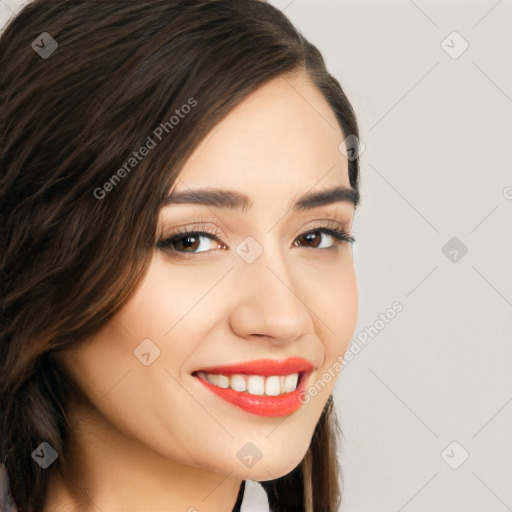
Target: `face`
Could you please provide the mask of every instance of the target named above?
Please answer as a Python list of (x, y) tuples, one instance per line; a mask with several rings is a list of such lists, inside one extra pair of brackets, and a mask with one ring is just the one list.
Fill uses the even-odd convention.
[[(350, 188), (347, 159), (338, 147), (345, 138), (329, 105), (303, 73), (291, 78), (276, 78), (256, 91), (228, 115), (196, 148), (172, 189), (170, 202), (160, 211), (157, 243), (148, 272), (130, 302), (91, 342), (65, 355), (68, 369), (105, 419), (123, 434), (168, 459), (190, 466), (261, 481), (279, 478), (293, 469), (303, 458), (323, 408), (335, 384), (335, 369), (354, 332), (357, 314), (357, 292), (352, 251), (349, 236), (354, 214), (354, 204), (345, 198), (297, 204), (304, 196), (340, 187)], [(199, 189), (234, 192), (248, 197), (246, 206), (221, 194), (201, 205), (177, 194)], [(316, 382), (316, 392), (304, 394)]]

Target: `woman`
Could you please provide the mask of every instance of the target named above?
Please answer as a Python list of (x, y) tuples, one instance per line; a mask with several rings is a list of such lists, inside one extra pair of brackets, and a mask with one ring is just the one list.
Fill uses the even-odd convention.
[(356, 327), (357, 299), (350, 230), (358, 200), (358, 160), (344, 139), (358, 140), (356, 117), (338, 82), (327, 72), (321, 55), (275, 7), (258, 0), (168, 1), (34, 1), (26, 6), (6, 27), (1, 39), (1, 128), (2, 302), (0, 411), (1, 455), (16, 511), (134, 510), (247, 510), (258, 501), (258, 510), (335, 512), (341, 500), (336, 452), (336, 422), (331, 393), (342, 358)]

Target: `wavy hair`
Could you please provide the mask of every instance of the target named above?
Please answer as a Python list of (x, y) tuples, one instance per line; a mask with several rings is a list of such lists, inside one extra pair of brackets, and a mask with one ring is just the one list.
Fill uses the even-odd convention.
[[(44, 508), (50, 475), (59, 469), (66, 478), (67, 403), (75, 388), (55, 359), (59, 351), (91, 338), (127, 303), (148, 267), (154, 243), (159, 209), (188, 157), (212, 128), (249, 94), (273, 78), (305, 70), (333, 110), (344, 134), (358, 136), (356, 116), (338, 81), (329, 74), (319, 50), (308, 42), (281, 11), (260, 0), (124, 0), (108, 1), (64, 0), (33, 0), (7, 24), (0, 39), (0, 192), (1, 240), (0, 263), (1, 287), (0, 364), (0, 456), (10, 475), (11, 493), (19, 512), (35, 512)], [(337, 423), (330, 399), (319, 421), (304, 459), (294, 470), (279, 479), (263, 482), (273, 512), (336, 512), (341, 501), (340, 474), (336, 455)], [(180, 106), (190, 104), (191, 97), (197, 103), (162, 144), (158, 144), (121, 182), (112, 183), (112, 171), (121, 168), (159, 124), (169, 120)], [(30, 454), (44, 440), (52, 445), (60, 456), (46, 471), (33, 461)], [(358, 191), (359, 162), (355, 159), (348, 162), (350, 185)], [(107, 186), (111, 182), (108, 199), (97, 198)]]

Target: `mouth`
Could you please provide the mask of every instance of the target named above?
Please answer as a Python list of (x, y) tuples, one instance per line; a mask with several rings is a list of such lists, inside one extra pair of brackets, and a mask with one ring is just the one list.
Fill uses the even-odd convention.
[(306, 389), (309, 377), (314, 369), (313, 363), (301, 358), (290, 358), (285, 360), (278, 361), (265, 359), (227, 366), (206, 368), (192, 372), (193, 376), (197, 378), (206, 388), (222, 399), (250, 413), (261, 416), (272, 417), (286, 416), (297, 410), (302, 404), (299, 398), (302, 392)]

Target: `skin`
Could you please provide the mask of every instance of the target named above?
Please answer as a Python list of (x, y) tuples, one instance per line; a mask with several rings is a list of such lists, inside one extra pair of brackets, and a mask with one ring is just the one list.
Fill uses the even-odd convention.
[[(204, 236), (186, 260), (156, 248), (148, 271), (129, 304), (89, 343), (63, 354), (63, 363), (94, 406), (87, 410), (76, 404), (68, 409), (72, 427), (68, 458), (75, 463), (80, 484), (94, 511), (197, 511), (225, 512), (232, 509), (243, 478), (263, 481), (282, 477), (298, 465), (308, 449), (313, 432), (336, 379), (332, 379), (317, 396), (287, 417), (259, 417), (229, 404), (206, 389), (190, 372), (205, 367), (264, 358), (282, 359), (293, 356), (303, 357), (315, 363), (317, 380), (347, 348), (355, 328), (357, 316), (357, 290), (351, 244), (343, 241), (336, 247), (336, 240), (323, 233), (315, 243), (292, 246), (302, 234), (317, 230), (321, 220), (335, 220), (351, 228), (355, 208), (351, 202), (339, 202), (305, 211), (291, 212), (291, 203), (303, 193), (349, 184), (347, 160), (338, 147), (345, 138), (328, 103), (302, 72), (291, 77), (274, 79), (256, 91), (231, 112), (198, 146), (174, 185), (176, 190), (209, 187), (234, 189), (250, 196), (253, 205), (245, 211), (182, 203), (162, 208), (157, 235), (167, 236), (183, 226), (203, 231), (219, 230), (224, 247)], [(57, 473), (51, 482), (46, 512), (79, 510)], [(263, 253), (249, 265), (234, 250), (249, 235), (263, 247)], [(147, 337), (160, 349), (160, 355), (147, 367), (134, 356), (134, 349)], [(249, 469), (235, 455), (249, 441), (263, 454), (260, 460)], [(204, 222), (193, 221), (200, 214)]]

